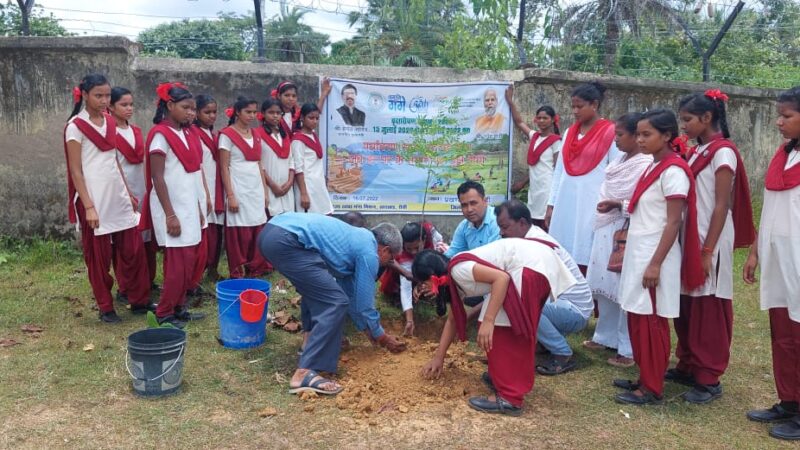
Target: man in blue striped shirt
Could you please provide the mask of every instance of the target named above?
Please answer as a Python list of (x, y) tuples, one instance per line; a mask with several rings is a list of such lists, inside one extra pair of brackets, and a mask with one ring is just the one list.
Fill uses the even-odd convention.
[(322, 394), (336, 394), (343, 389), (338, 383), (318, 375), (319, 371), (335, 373), (337, 369), (345, 317), (348, 313), (359, 330), (364, 331), (372, 341), (394, 352), (404, 351), (405, 345), (392, 336), (385, 333), (380, 323), (380, 315), (375, 308), (375, 294), (376, 278), (379, 266), (384, 266), (401, 252), (402, 239), (396, 226), (386, 223), (379, 224), (371, 230), (353, 227), (338, 219), (320, 214), (286, 213), (273, 218), (259, 235), (259, 249), (266, 259), (293, 284), (302, 297), (304, 312), (304, 327), (309, 335), (297, 369), (290, 382), (290, 393), (312, 391)]

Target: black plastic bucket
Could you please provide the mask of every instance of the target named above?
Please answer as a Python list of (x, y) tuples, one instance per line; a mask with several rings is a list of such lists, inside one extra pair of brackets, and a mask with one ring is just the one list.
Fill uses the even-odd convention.
[(126, 364), (129, 373), (133, 379), (133, 390), (138, 395), (148, 397), (157, 397), (175, 393), (181, 385), (186, 345), (186, 332), (176, 328), (149, 328), (132, 333), (128, 338), (128, 351), (130, 363), (126, 357)]

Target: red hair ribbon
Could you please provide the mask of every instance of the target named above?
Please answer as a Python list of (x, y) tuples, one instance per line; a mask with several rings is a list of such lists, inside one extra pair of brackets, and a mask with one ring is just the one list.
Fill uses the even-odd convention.
[(717, 100), (719, 101), (726, 102), (730, 99), (729, 98), (725, 93), (718, 89), (710, 89), (706, 91), (705, 91), (704, 95), (709, 98), (713, 100)]
[(169, 91), (172, 87), (172, 83), (166, 82), (167, 83), (162, 83), (158, 85), (156, 89), (156, 93), (159, 99), (167, 102), (171, 100), (169, 93)]
[(278, 98), (278, 91), (277, 89), (273, 89), (272, 91), (271, 89), (270, 96), (273, 98)]
[(75, 86), (72, 90), (73, 103), (77, 104), (78, 103), (82, 100), (82, 92), (79, 86)]
[(263, 122), (264, 120), (264, 115), (260, 112), (258, 112), (256, 116), (256, 117), (259, 122)]
[(179, 82), (167, 82), (157, 85), (156, 92), (159, 100), (163, 100), (164, 102), (168, 102), (172, 100), (169, 92), (173, 87), (180, 88), (188, 90), (185, 85)]
[(688, 152), (688, 144), (689, 136), (685, 135), (680, 135), (674, 138), (670, 143), (674, 151), (682, 157), (685, 157)]
[(234, 109), (233, 107), (229, 107), (224, 110), (225, 115), (229, 118), (232, 118), (234, 114)]
[(557, 113), (554, 118), (554, 124), (557, 126), (561, 125), (560, 124), (560, 117)]
[(437, 295), (439, 294), (439, 288), (445, 286), (449, 286), (450, 279), (448, 275), (437, 276), (431, 275), (430, 282), (431, 286), (430, 288), (433, 293)]

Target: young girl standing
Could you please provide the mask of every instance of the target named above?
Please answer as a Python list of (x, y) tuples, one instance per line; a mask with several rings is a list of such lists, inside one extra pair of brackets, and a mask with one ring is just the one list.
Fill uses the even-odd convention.
[(191, 288), (201, 243), (202, 228), (205, 223), (204, 205), (207, 200), (207, 193), (203, 188), (201, 168), (202, 151), (199, 139), (188, 130), (195, 110), (195, 102), (190, 92), (180, 83), (163, 83), (157, 87), (158, 102), (152, 128), (148, 136), (152, 190), (149, 196), (150, 210), (154, 233), (160, 246), (164, 247), (164, 279), (156, 315), (159, 323), (169, 323), (181, 329), (190, 320), (199, 320), (202, 316), (189, 313), (185, 303), (187, 291)]
[(257, 277), (271, 270), (271, 266), (264, 260), (257, 248), (257, 237), (267, 220), (266, 211), (268, 207), (267, 185), (261, 166), (262, 149), (260, 137), (251, 131), (250, 125), (256, 118), (258, 104), (255, 100), (239, 97), (232, 107), (225, 111), (229, 118), (229, 126), (221, 130), (218, 143), (219, 150), (220, 172), (226, 196), (226, 215), (225, 238), (226, 250), (231, 278)]
[[(637, 142), (642, 153), (652, 155), (654, 160), (639, 180), (629, 202), (605, 202), (610, 207), (624, 207), (631, 215), (620, 285), (621, 308), (626, 311), (634, 359), (639, 367), (640, 375), (638, 382), (615, 380), (613, 385), (630, 391), (616, 395), (617, 402), (639, 405), (662, 402), (664, 376), (670, 355), (670, 333), (668, 319), (679, 315), (681, 280), (691, 289), (703, 283), (700, 263), (700, 246), (697, 233), (694, 186), (690, 168), (684, 160), (674, 152), (673, 141), (678, 135), (678, 123), (673, 112), (661, 108), (646, 112), (637, 124)], [(682, 249), (677, 238), (683, 223), (684, 208), (686, 208), (685, 235)]]
[(200, 94), (195, 97), (196, 103), (196, 118), (191, 128), (191, 132), (197, 136), (201, 143), (203, 152), (202, 163), (202, 169), (212, 206), (206, 215), (207, 225), (205, 240), (207, 249), (206, 270), (208, 278), (215, 281), (219, 279), (218, 267), (221, 254), (225, 219), (222, 182), (218, 167), (219, 157), (217, 142), (217, 135), (212, 131), (217, 118), (218, 110), (217, 102), (210, 95)]
[[(279, 125), (287, 137), (292, 138), (294, 133), (301, 130), (301, 112), (298, 106), (298, 92), (297, 87), (292, 81), (284, 81), (278, 84), (277, 88), (271, 91), (271, 97), (279, 101), (282, 112), (282, 120)], [(330, 79), (324, 78), (321, 84), (321, 95), (317, 103), (318, 111), (322, 110), (325, 100), (330, 92), (331, 88)]]
[(64, 132), (65, 155), (67, 160), (68, 180), (69, 218), (71, 223), (76, 223), (81, 233), (81, 242), (90, 284), (100, 312), (100, 319), (107, 323), (116, 323), (121, 321), (114, 309), (111, 291), (113, 280), (109, 273), (114, 251), (120, 256), (115, 271), (115, 276), (125, 288), (133, 313), (143, 313), (155, 307), (149, 302), (150, 284), (144, 247), (138, 227), (139, 215), (135, 198), (126, 185), (125, 178), (116, 156), (116, 124), (114, 119), (105, 112), (109, 106), (111, 87), (104, 75), (90, 74), (83, 78), (80, 84), (73, 89), (74, 108)]
[(600, 189), (600, 194), (594, 226), (594, 236), (590, 262), (587, 273), (587, 279), (598, 308), (599, 314), (593, 338), (583, 343), (585, 347), (595, 350), (616, 349), (616, 356), (609, 358), (607, 363), (619, 367), (629, 367), (634, 365), (626, 315), (620, 307), (618, 294), (620, 277), (619, 273), (608, 270), (610, 258), (615, 245), (614, 238), (615, 233), (626, 226), (627, 219), (620, 210), (622, 201), (630, 200), (635, 186), (644, 171), (653, 161), (652, 155), (642, 154), (636, 141), (636, 127), (642, 116), (640, 113), (629, 113), (619, 118), (615, 123), (616, 146), (623, 154), (620, 158), (610, 163), (605, 170), (605, 179)]
[(280, 127), (282, 110), (279, 103), (276, 99), (270, 98), (263, 102), (261, 109), (262, 120), (261, 127), (254, 129), (254, 133), (258, 134), (262, 142), (262, 165), (265, 172), (265, 178), (268, 186), (269, 216), (274, 217), (283, 213), (295, 211), (295, 201), (293, 188), (295, 175), (294, 160), (291, 156), (291, 140), (284, 129)]
[(561, 139), (559, 127), (559, 119), (552, 107), (548, 106), (542, 106), (536, 111), (535, 122), (539, 131), (532, 130), (525, 122), (513, 101), (513, 87), (508, 87), (505, 94), (507, 102), (511, 109), (512, 117), (517, 128), (527, 136), (529, 140), (527, 159), (529, 170), (528, 178), (514, 184), (511, 189), (512, 194), (516, 194), (526, 186), (529, 186), (527, 203), (533, 220), (533, 224), (547, 231), (547, 227), (544, 220), (547, 210), (547, 203), (550, 198), (554, 168), (561, 150)]
[(319, 109), (316, 104), (308, 103), (301, 108), (301, 130), (293, 135), (291, 147), (295, 166), (295, 196), (297, 212), (309, 212), (329, 215), (333, 213), (333, 208), (327, 188), (325, 169), (321, 144), (315, 130), (319, 122), (320, 114)]
[(615, 133), (614, 122), (602, 118), (599, 112), (606, 88), (599, 81), (578, 86), (571, 94), (572, 111), (576, 121), (564, 134), (562, 150), (554, 174), (552, 189), (545, 221), (550, 233), (573, 257), (581, 269), (585, 274), (590, 258), (593, 236), (593, 224), (599, 190), (605, 176), (605, 169), (610, 162), (619, 158), (620, 154), (614, 143)]
[(800, 235), (800, 145), (800, 85), (780, 94), (777, 101), (778, 118), (777, 124), (782, 136), (789, 140), (779, 148), (769, 164), (765, 178), (765, 187), (759, 237), (751, 248), (743, 270), (744, 281), (749, 284), (755, 283), (755, 269), (761, 264), (761, 279), (760, 286), (761, 308), (769, 310), (772, 347), (773, 371), (779, 402), (768, 409), (754, 410), (747, 413), (748, 419), (760, 422), (778, 423), (770, 429), (770, 435), (776, 438), (791, 440), (800, 440), (800, 320)]
[[(141, 213), (142, 204), (144, 200), (146, 191), (145, 158), (144, 140), (141, 129), (137, 126), (129, 123), (134, 111), (134, 103), (131, 91), (123, 87), (114, 87), (111, 91), (110, 102), (108, 110), (117, 124), (116, 146), (117, 150), (117, 159), (125, 176), (128, 187), (130, 191), (136, 199), (138, 205), (137, 212)], [(149, 276), (152, 285), (156, 275), (157, 265), (156, 255), (158, 250), (156, 243), (151, 239), (151, 230), (142, 230)], [(118, 286), (117, 300), (127, 304), (127, 296), (123, 278), (117, 280)], [(121, 263), (119, 252), (115, 252), (115, 257), (113, 263), (115, 267)]]
[(748, 247), (753, 243), (755, 235), (747, 176), (739, 151), (729, 139), (725, 103), (728, 97), (717, 89), (685, 96), (680, 102), (679, 113), (683, 131), (689, 139), (697, 140), (698, 145), (688, 152), (687, 159), (694, 175), (697, 194), (697, 209), (698, 231), (702, 248), (702, 265), (705, 282), (695, 290), (682, 290), (679, 318), (675, 318), (674, 325), (678, 338), (676, 354), (679, 360), (676, 368), (667, 371), (666, 379), (691, 385), (694, 389), (682, 395), (686, 401), (697, 404), (707, 403), (722, 395), (722, 387), (719, 381), (728, 366), (733, 327), (733, 247)]

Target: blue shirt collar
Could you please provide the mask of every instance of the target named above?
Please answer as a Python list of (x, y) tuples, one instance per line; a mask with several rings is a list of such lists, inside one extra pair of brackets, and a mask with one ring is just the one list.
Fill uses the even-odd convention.
[(485, 213), (484, 218), (480, 226), (476, 228), (473, 223), (468, 221), (468, 226), (475, 230), (481, 230), (490, 223), (494, 223), (496, 220), (493, 207), (490, 205), (488, 205)]

